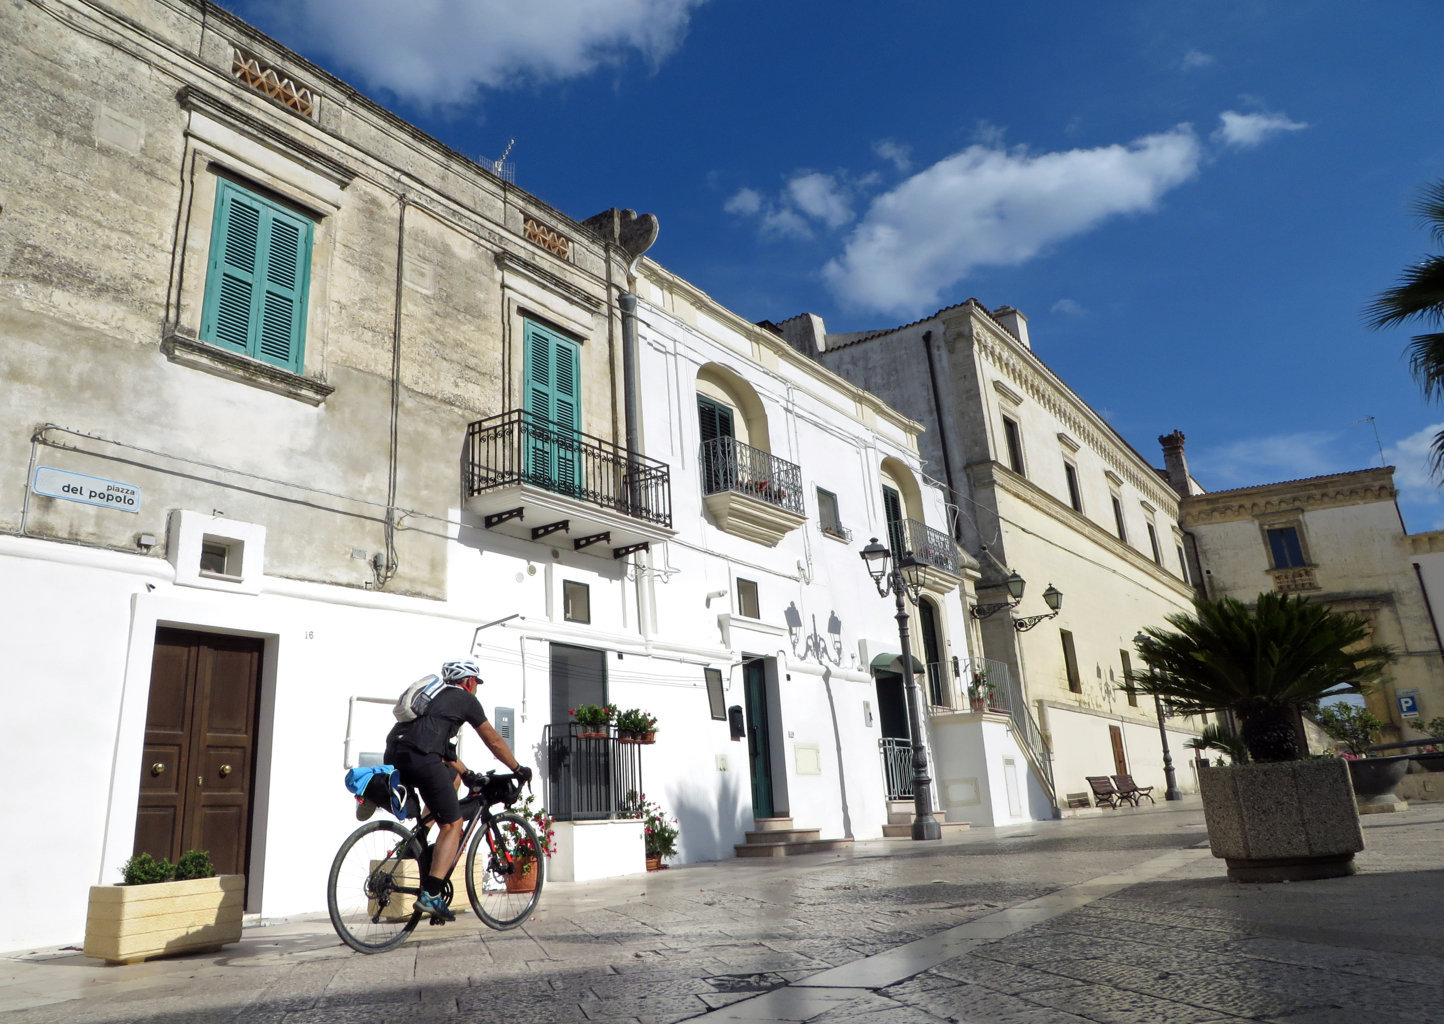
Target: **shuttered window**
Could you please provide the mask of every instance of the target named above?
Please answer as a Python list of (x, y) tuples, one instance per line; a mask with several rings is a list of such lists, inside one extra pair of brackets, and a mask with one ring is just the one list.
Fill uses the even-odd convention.
[(581, 423), (579, 367), (579, 347), (576, 342), (529, 320), (524, 322), (524, 382), (525, 410), (528, 419), (527, 474), (536, 482), (554, 489), (568, 491), (581, 487), (581, 471), (578, 433)]
[(218, 183), (201, 324), (201, 339), (207, 342), (296, 373), (302, 373), (313, 225), (311, 220), (223, 178)]
[(889, 547), (895, 561), (900, 560), (908, 548), (903, 534), (903, 510), (899, 491), (885, 484), (882, 488), (882, 493)]

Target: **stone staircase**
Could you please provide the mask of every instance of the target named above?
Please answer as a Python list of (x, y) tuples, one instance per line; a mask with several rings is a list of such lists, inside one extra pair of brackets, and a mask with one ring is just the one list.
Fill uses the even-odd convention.
[(794, 829), (791, 817), (756, 818), (756, 830), (746, 832), (746, 843), (734, 846), (738, 858), (776, 857), (841, 850), (851, 846), (852, 839), (821, 839), (819, 829)]
[[(915, 818), (913, 800), (888, 800), (888, 823), (883, 826), (884, 838), (910, 838), (912, 823)], [(943, 810), (934, 810), (933, 817), (939, 824), (944, 837), (960, 833), (970, 828), (970, 822), (947, 822)]]

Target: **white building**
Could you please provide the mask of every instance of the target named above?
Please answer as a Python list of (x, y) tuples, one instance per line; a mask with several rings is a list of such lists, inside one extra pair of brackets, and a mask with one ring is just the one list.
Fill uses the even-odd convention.
[[(48, 857), (13, 864), (0, 950), (77, 941), (91, 884), (111, 884), (131, 853), (209, 849), (221, 870), (247, 875), (246, 911), (270, 918), (321, 911), (329, 859), (355, 823), (342, 772), (381, 747), (395, 694), (448, 656), (474, 649), (488, 665), (481, 699), (554, 809), (591, 823), (564, 828), (553, 874), (574, 879), (640, 869), (640, 826), (610, 821), (633, 784), (681, 820), (680, 860), (729, 857), (765, 807), (753, 780), (769, 779), (771, 810), (831, 841), (880, 834), (888, 813), (879, 740), (898, 738), (897, 634), (890, 604), (872, 591), (857, 550), (893, 518), (935, 565), (928, 598), (934, 629), (916, 645), (931, 687), (955, 687), (950, 663), (967, 664), (967, 572), (949, 543), (927, 546), (949, 526), (940, 494), (920, 473), (915, 425), (653, 266), (637, 318), (620, 290), (657, 231), (654, 220), (617, 209), (579, 223), (444, 147), (218, 7), (200, 0), (56, 1), (0, 9), (0, 120), (13, 128), (0, 159), (6, 274), (0, 284), (0, 530), (0, 672), (15, 692), (62, 696), (59, 727), (18, 727), (7, 749), (28, 800), (45, 811)], [(578, 702), (650, 709), (662, 721), (655, 746), (608, 745), (602, 780), (584, 781), (566, 720)], [(736, 439), (788, 463), (791, 483), (733, 474), (722, 487), (700, 455), (699, 395), (731, 409)], [(729, 708), (750, 708), (749, 729), (766, 771), (734, 740)], [(966, 788), (967, 765), (943, 765), (939, 790)], [(462, 753), (482, 768), (490, 760), (474, 740)]]

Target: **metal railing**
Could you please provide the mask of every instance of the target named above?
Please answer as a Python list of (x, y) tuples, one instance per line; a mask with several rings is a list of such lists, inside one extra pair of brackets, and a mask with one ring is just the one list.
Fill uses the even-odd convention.
[(744, 494), (803, 516), (804, 508), (800, 467), (760, 449), (754, 448), (732, 437), (722, 436), (701, 443), (699, 457), (704, 495), (730, 491)]
[(846, 541), (852, 541), (852, 531), (838, 523), (819, 521), (818, 528), (821, 533)]
[(888, 800), (912, 799), (914, 795), (913, 778), (912, 749), (911, 740), (905, 737), (880, 737), (879, 742)]
[(910, 519), (902, 519), (889, 523), (889, 535), (895, 546), (899, 542), (905, 551), (910, 551), (915, 560), (954, 576), (961, 576), (960, 559), (957, 545), (947, 534), (929, 527), (921, 521)]
[(469, 424), (466, 437), (466, 493), (469, 498), (495, 488), (529, 484), (637, 519), (667, 527), (671, 525), (670, 470), (667, 464), (521, 410), (515, 410)]
[(547, 754), (546, 808), (557, 821), (606, 820), (622, 816), (635, 801), (635, 795), (645, 793), (642, 781), (641, 744), (620, 742), (614, 734), (599, 738), (580, 735), (577, 722), (544, 727), (544, 744)]

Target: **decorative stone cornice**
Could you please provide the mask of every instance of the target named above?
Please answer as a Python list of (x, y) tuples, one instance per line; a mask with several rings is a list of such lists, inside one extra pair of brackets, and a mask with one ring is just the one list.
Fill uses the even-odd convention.
[(1179, 523), (1186, 528), (1200, 525), (1260, 518), (1292, 512), (1304, 512), (1394, 500), (1397, 492), (1392, 483), (1393, 467), (1385, 467), (1185, 497), (1179, 503)]
[(299, 142), (294, 133), (284, 131), (261, 118), (230, 104), (189, 84), (178, 91), (176, 100), (183, 109), (201, 113), (260, 144), (283, 153), (304, 167), (344, 189), (355, 179), (356, 171), (315, 148)]
[[(1178, 496), (1159, 479), (1155, 469), (1114, 432), (1033, 353), (975, 306), (967, 306), (945, 319), (956, 329), (962, 327), (956, 320), (959, 315), (967, 318), (967, 325), (977, 357), (995, 369), (1015, 387), (1052, 415), (1071, 437), (1086, 445), (1120, 477), (1159, 507), (1170, 510), (1177, 505)], [(995, 390), (1001, 384), (993, 379)]]
[(603, 300), (575, 286), (544, 268), (509, 251), (504, 250), (496, 253), (494, 260), (498, 268), (519, 273), (548, 288), (570, 299), (595, 313), (604, 310)]

